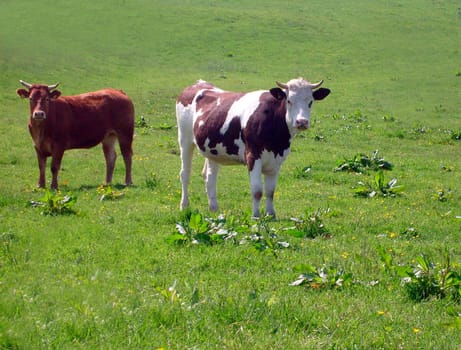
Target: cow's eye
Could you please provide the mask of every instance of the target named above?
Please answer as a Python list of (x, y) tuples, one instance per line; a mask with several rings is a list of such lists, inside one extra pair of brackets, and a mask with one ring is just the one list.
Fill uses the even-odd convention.
[(287, 100), (287, 103), (291, 105), (292, 104), (291, 100)]

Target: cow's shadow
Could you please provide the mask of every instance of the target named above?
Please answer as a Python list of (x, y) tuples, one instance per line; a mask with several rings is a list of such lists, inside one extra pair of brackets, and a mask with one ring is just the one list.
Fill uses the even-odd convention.
[(113, 189), (118, 190), (122, 190), (128, 188), (135, 188), (138, 186), (132, 185), (134, 184), (127, 186), (125, 184), (119, 183), (113, 183), (108, 185), (100, 184), (83, 184), (79, 186), (61, 185), (60, 188), (61, 191), (71, 191), (69, 192), (76, 191), (83, 192), (88, 191), (97, 190), (98, 188), (111, 186), (110, 187)]

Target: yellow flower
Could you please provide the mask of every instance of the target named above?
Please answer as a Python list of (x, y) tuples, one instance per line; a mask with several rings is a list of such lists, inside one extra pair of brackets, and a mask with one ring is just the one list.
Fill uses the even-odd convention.
[(413, 330), (414, 333), (417, 334), (421, 332), (421, 329), (420, 329), (416, 327), (414, 327)]

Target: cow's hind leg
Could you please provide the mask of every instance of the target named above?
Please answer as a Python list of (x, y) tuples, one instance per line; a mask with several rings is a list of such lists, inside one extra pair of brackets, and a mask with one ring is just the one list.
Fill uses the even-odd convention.
[(180, 206), (180, 210), (183, 210), (189, 207), (188, 188), (190, 180), (191, 173), (192, 161), (194, 149), (194, 143), (180, 143), (181, 163), (180, 177), (182, 188), (182, 192)]
[(116, 158), (117, 156), (115, 150), (115, 144), (117, 139), (114, 133), (106, 136), (102, 142), (103, 150), (105, 158), (106, 164), (106, 177), (105, 181), (106, 185), (111, 183), (114, 170), (115, 166)]
[(204, 168), (205, 174), (206, 191), (208, 198), (208, 202), (210, 211), (218, 211), (217, 194), (217, 177), (219, 169), (219, 164), (209, 159), (206, 160)]
[(182, 192), (180, 206), (180, 210), (183, 210), (189, 207), (188, 187), (190, 180), (192, 164), (192, 160), (195, 146), (194, 144), (193, 123), (193, 111), (192, 106), (186, 107), (181, 103), (176, 104), (176, 113), (178, 128), (178, 143), (180, 148), (181, 162), (180, 178), (182, 187)]
[(124, 160), (125, 168), (125, 185), (128, 186), (132, 184), (132, 153), (133, 155), (132, 146), (132, 137), (120, 137), (119, 135), (119, 140), (120, 150)]
[(203, 179), (204, 179), (205, 182), (206, 180), (206, 176), (208, 169), (208, 160), (209, 159), (205, 158), (204, 165), (202, 169), (202, 170), (201, 174)]

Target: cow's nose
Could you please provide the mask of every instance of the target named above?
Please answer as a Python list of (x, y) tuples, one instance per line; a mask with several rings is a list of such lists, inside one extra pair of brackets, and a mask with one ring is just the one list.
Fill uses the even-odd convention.
[(34, 119), (45, 119), (46, 117), (46, 115), (44, 111), (37, 110), (39, 111), (34, 111), (33, 116)]
[(299, 129), (307, 129), (309, 127), (309, 123), (308, 119), (304, 118), (300, 118), (296, 120), (296, 127)]

